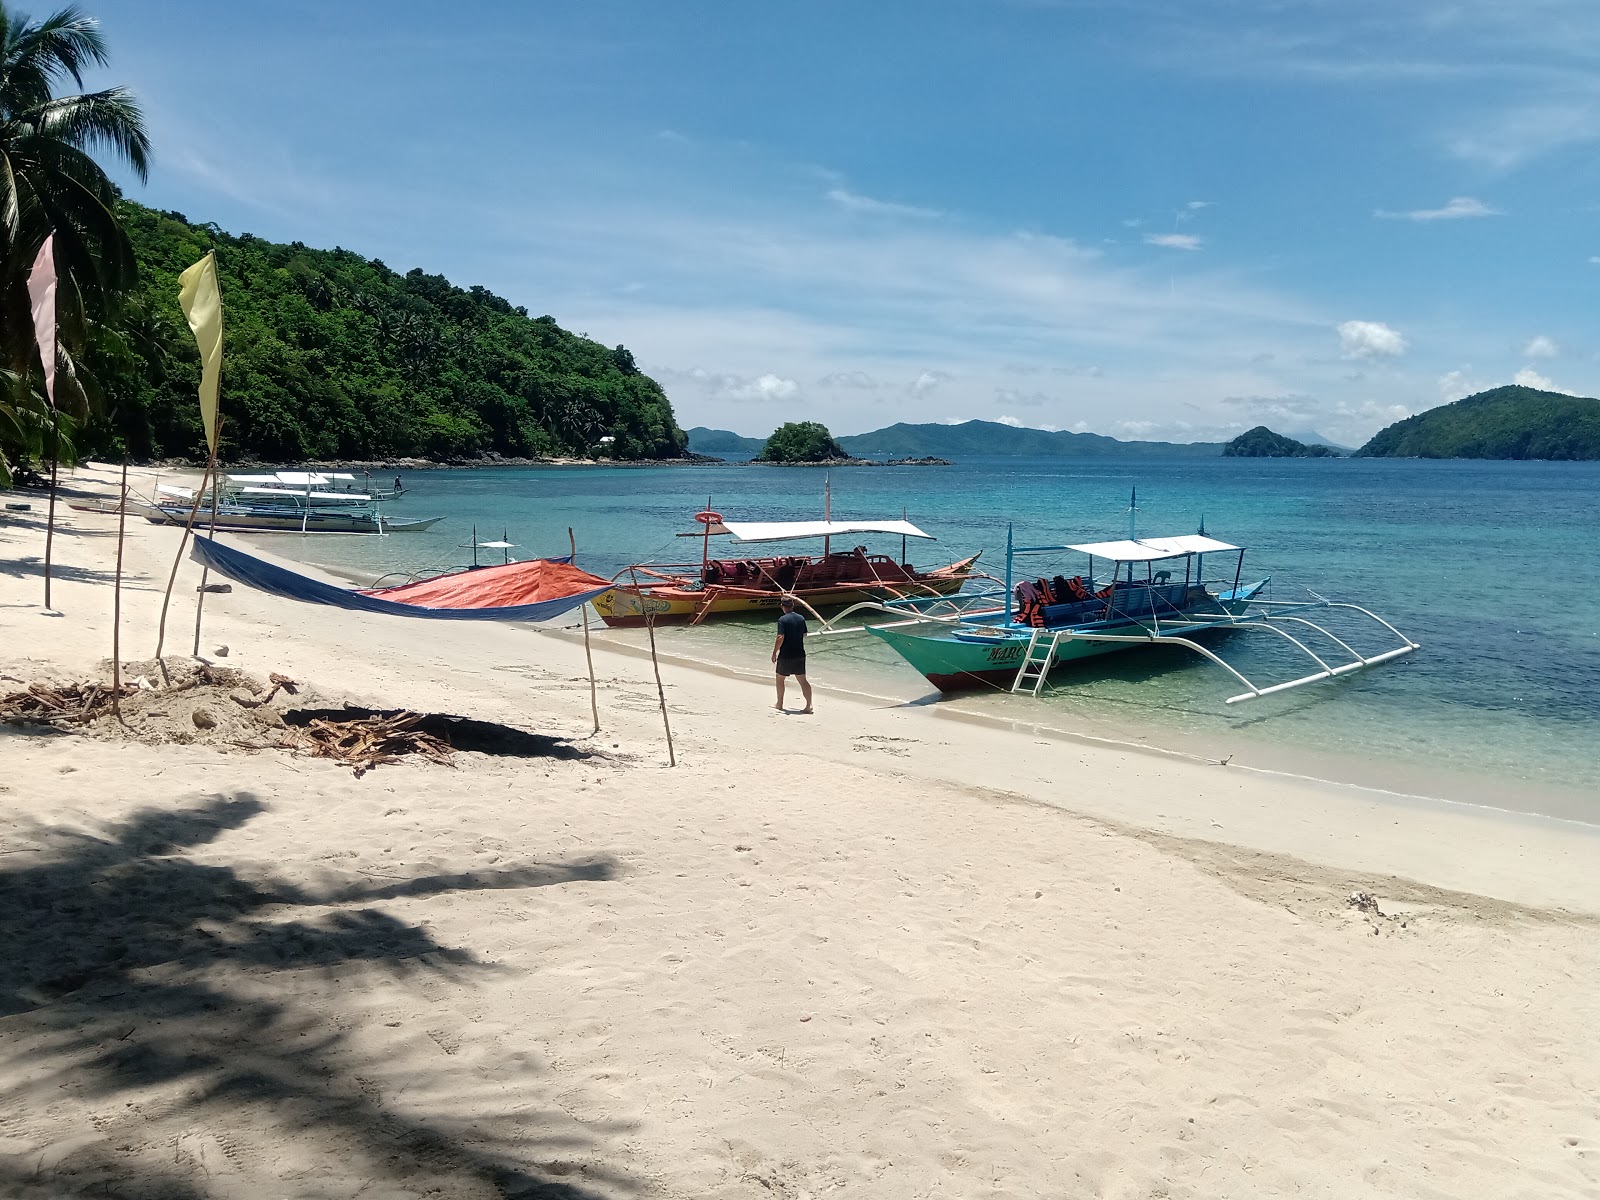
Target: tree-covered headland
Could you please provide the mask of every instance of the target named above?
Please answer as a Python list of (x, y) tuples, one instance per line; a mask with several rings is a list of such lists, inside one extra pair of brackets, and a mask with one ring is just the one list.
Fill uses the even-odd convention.
[(221, 456), (228, 460), (373, 459), (400, 456), (452, 459), (494, 452), (503, 456), (592, 455), (632, 460), (681, 456), (687, 442), (658, 383), (641, 373), (626, 347), (611, 348), (561, 329), (551, 316), (534, 317), (481, 287), (463, 288), (417, 269), (401, 274), (348, 249), (323, 250), (235, 235), (125, 201), (117, 209), (137, 253), (140, 274), (125, 303), (132, 344), (121, 362), (107, 364), (113, 406), (88, 432), (95, 449), (119, 438), (134, 456), (199, 455), (203, 444), (195, 396), (199, 359), (177, 303), (178, 273), (215, 249), (224, 307)]
[(1482, 392), (1400, 421), (1379, 432), (1356, 452), (1357, 456), (1380, 457), (1578, 460), (1600, 460), (1600, 400), (1512, 385)]

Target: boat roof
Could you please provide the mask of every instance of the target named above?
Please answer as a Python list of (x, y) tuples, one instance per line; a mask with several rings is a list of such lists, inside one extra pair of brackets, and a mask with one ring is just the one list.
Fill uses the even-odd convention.
[(722, 521), (711, 525), (708, 531), (697, 531), (681, 536), (730, 535), (740, 542), (769, 542), (875, 533), (930, 540), (938, 540), (905, 520), (865, 521), (820, 521), (756, 522)]
[(334, 500), (348, 502), (361, 502), (370, 501), (371, 497), (366, 493), (344, 492), (320, 492), (312, 491), (306, 492), (298, 491), (286, 492), (283, 488), (263, 487), (244, 487), (237, 490), (243, 495), (266, 495), (278, 498), (325, 500)]
[(331, 480), (347, 480), (352, 481), (356, 478), (352, 473), (338, 472), (315, 472), (280, 471), (271, 473), (239, 474), (228, 474), (227, 478), (231, 483), (248, 484), (275, 484), (302, 487), (324, 484)]
[(1238, 551), (1243, 548), (1202, 535), (1181, 535), (1181, 536), (1070, 545), (1068, 549), (1120, 562), (1138, 562), (1183, 557), (1204, 553)]

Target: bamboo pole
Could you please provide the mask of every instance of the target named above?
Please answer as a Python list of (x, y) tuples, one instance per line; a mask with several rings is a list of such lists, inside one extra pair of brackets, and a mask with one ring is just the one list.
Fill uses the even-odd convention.
[(118, 510), (119, 520), (113, 602), (113, 648), (112, 663), (113, 683), (112, 706), (113, 713), (121, 722), (120, 703), (121, 674), (120, 669), (120, 607), (125, 529), (126, 507), (128, 495), (127, 480), (128, 460), (125, 452), (121, 475), (120, 500)]
[(51, 597), (52, 583), (52, 554), (54, 521), (57, 493), (57, 477), (59, 454), (59, 413), (51, 397), (52, 421), (51, 471), (48, 503), (47, 530), (44, 557), (44, 605), (46, 610), (53, 610)]
[(162, 653), (164, 645), (166, 619), (177, 572), (187, 545), (207, 482), (210, 478), (216, 463), (215, 452), (211, 453), (207, 467), (185, 523), (178, 550), (174, 560), (165, 592), (158, 627), (158, 639), (155, 656), (163, 677), (163, 682), (170, 685), (170, 676), (166, 669)]
[[(675, 767), (676, 762), (665, 695), (659, 669), (659, 663), (654, 635), (654, 615), (642, 593), (639, 597), (644, 613), (650, 648), (652, 662), (669, 755), (669, 766)], [(636, 593), (638, 588), (637, 575), (630, 569)]]
[[(584, 641), (591, 693), (591, 705), (593, 720), (592, 737), (600, 733), (600, 721), (598, 713), (596, 681), (592, 658), (589, 623), (587, 618), (588, 604), (586, 601), (580, 608), (584, 635)], [(572, 566), (576, 566), (576, 551), (575, 536), (571, 527), (568, 527)]]
[[(192, 657), (200, 658), (201, 627), (205, 595), (209, 572), (209, 563), (203, 563), (201, 580), (198, 591), (194, 639)], [(215, 539), (218, 514), (219, 489), (213, 478), (211, 517), (209, 532), (210, 538)]]

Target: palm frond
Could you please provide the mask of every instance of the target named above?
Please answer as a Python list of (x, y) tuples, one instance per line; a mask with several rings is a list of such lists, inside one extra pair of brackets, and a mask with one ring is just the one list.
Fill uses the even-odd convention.
[(109, 149), (128, 164), (142, 183), (147, 180), (151, 146), (144, 127), (142, 111), (131, 91), (121, 86), (103, 91), (53, 99), (34, 108), (25, 119), (34, 124), (40, 134), (86, 151), (102, 147)]

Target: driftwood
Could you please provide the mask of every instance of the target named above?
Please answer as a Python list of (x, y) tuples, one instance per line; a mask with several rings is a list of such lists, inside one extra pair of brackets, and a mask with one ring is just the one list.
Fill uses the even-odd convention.
[(57, 686), (34, 682), (26, 690), (0, 696), (0, 722), (12, 724), (41, 724), (63, 729), (89, 724), (113, 709), (115, 698), (131, 696), (139, 690), (136, 685), (127, 684), (117, 688), (93, 683), (85, 685), (74, 683)]
[(421, 754), (437, 764), (451, 765), (452, 746), (442, 738), (415, 728), (425, 717), (420, 713), (402, 712), (391, 716), (372, 716), (340, 721), (314, 718), (305, 729), (296, 731), (284, 740), (286, 746), (303, 749), (314, 757), (328, 758), (352, 767), (357, 778), (376, 765), (395, 761), (406, 754)]

